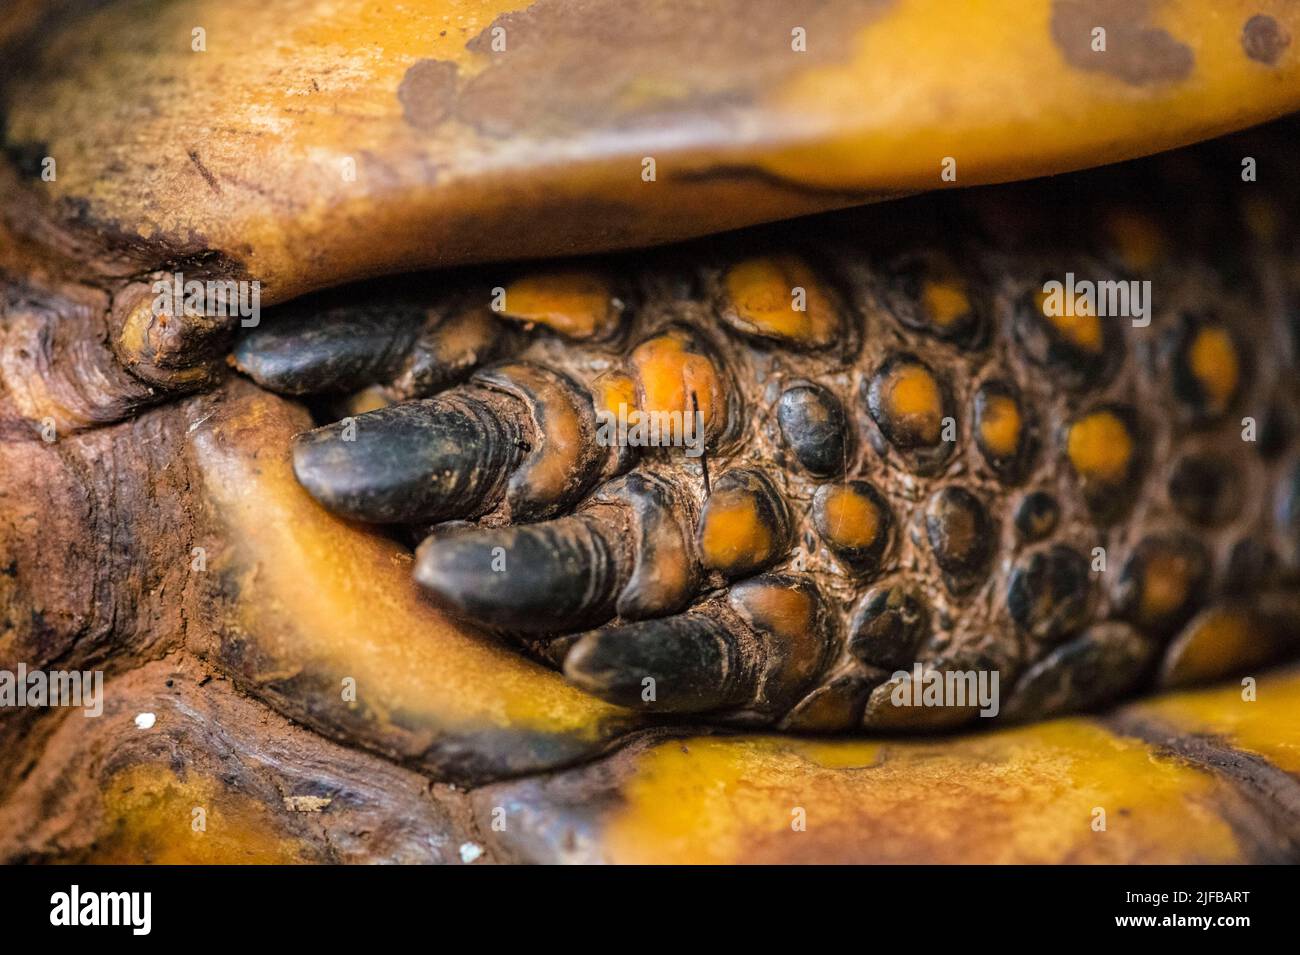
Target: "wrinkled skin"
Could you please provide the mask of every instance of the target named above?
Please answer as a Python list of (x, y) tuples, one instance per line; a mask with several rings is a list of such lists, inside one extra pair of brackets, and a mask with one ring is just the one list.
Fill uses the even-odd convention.
[[(265, 281), (268, 306), (340, 281), (433, 265), (639, 244), (936, 186), (934, 157), (954, 134), (972, 146), (958, 185), (1070, 168), (1188, 141), (1281, 113), (1295, 104), (1294, 50), (1241, 32), (1255, 5), (1241, 4), (1231, 30), (1207, 37), (1193, 24), (1165, 24), (1176, 45), (1163, 76), (1123, 59), (1119, 75), (1061, 65), (1073, 4), (1061, 3), (1034, 35), (1038, 116), (1071, 115), (1060, 152), (1027, 157), (1013, 118), (978, 102), (963, 105), (970, 125), (938, 138), (912, 102), (896, 106), (918, 120), (895, 150), (876, 148), (898, 119), (878, 114), (881, 128), (839, 127), (875, 64), (882, 84), (895, 74), (869, 43), (843, 74), (810, 138), (775, 151), (735, 145), (728, 130), (678, 157), (689, 174), (663, 177), (671, 192), (613, 208), (660, 125), (634, 127), (621, 154), (554, 177), (483, 165), (483, 145), (454, 127), (425, 137), (437, 113), (399, 90), (424, 52), (404, 48), (379, 64), (355, 115), (376, 116), (395, 163), (381, 189), (373, 175), (318, 216), (300, 215), (312, 181), (293, 158), (310, 154), (333, 174), (345, 134), (325, 120), (265, 162), (252, 194), (235, 181), (249, 146), (161, 150), (163, 170), (106, 147), (109, 142), (191, 142), (225, 101), (227, 83), (212, 80), (239, 57), (256, 64), (240, 95), (259, 105), (270, 82), (245, 49), (214, 44), (203, 69), (157, 52), (216, 10), (183, 3), (118, 44), (126, 63), (100, 64), (86, 50), (138, 23), (128, 5), (107, 5), (31, 61), (19, 32), (82, 5), (14, 4), (0, 35), (25, 53), (5, 82), (4, 200), (0, 242), (0, 668), (104, 669), (105, 715), (18, 708), (0, 715), (0, 857), (9, 860), (182, 861), (758, 860), (1243, 861), (1294, 859), (1298, 849), (1294, 674), (1261, 677), (1259, 704), (1244, 704), (1233, 687), (957, 742), (813, 742), (790, 737), (710, 737), (708, 722), (665, 721), (604, 703), (566, 684), (557, 673), (427, 604), (411, 580), (411, 556), (399, 542), (328, 514), (293, 479), (290, 442), (314, 423), (308, 409), (230, 374), (225, 360), (237, 332), (229, 323), (144, 321), (150, 279), (171, 269)], [(1240, 244), (1216, 240), (1238, 228), (1260, 254), (1246, 295), (1278, 311), (1293, 288), (1291, 235), (1292, 195), (1274, 180), (1268, 204), (1235, 195), (1189, 209), (1214, 228), (1176, 228), (1215, 267)], [(1062, 227), (1053, 204), (1023, 217), (1038, 193), (1014, 190), (970, 202), (1000, 266), (1022, 261)], [(932, 241), (959, 204), (925, 200), (843, 220), (845, 231)], [(338, 60), (330, 22), (296, 46), (304, 91), (318, 63)], [(133, 140), (108, 104), (134, 105), (150, 86), (169, 91)], [(808, 113), (809, 89), (790, 83), (795, 98), (778, 109), (768, 89), (744, 107), (787, 129), (789, 113)], [(51, 119), (63, 123), (59, 181), (42, 185), (35, 176)], [(555, 130), (510, 130), (504, 141), (566, 141), (576, 106), (558, 98)], [(457, 189), (430, 188), (431, 168), (494, 171)], [(1150, 168), (1198, 194), (1195, 168), (1176, 157)], [(1215, 64), (1210, 85), (1180, 69), (1179, 42)], [(84, 98), (81, 71), (104, 68), (125, 87), (101, 86), (105, 99)], [(1283, 168), (1286, 153), (1266, 139), (1245, 147), (1267, 168)], [(1111, 807), (1113, 838), (1097, 839), (1086, 824), (1095, 806)], [(35, 106), (30, 90), (54, 88), (76, 114)], [(715, 105), (688, 97), (673, 121), (685, 128)], [(541, 87), (527, 56), (501, 75)], [(1006, 47), (984, 43), (988, 75), (1005, 67)], [(1070, 231), (1091, 249), (1098, 227), (1067, 216)], [(921, 796), (941, 786), (957, 791), (956, 804), (929, 805)], [(326, 117), (351, 88), (325, 84)], [(809, 811), (807, 834), (790, 829), (792, 807)], [(861, 156), (895, 155), (899, 165), (864, 168)], [(1275, 372), (1289, 359), (1282, 350), (1256, 356)], [(972, 83), (993, 103), (1016, 101), (988, 84)], [(1243, 146), (1217, 152), (1235, 176)], [(983, 30), (1017, 19), (991, 9)], [(936, 101), (934, 84), (916, 87), (917, 101)], [(249, 13), (224, 4), (225, 23)], [(258, 220), (267, 192), (276, 215)], [(448, 46), (474, 38), (459, 25)], [(950, 839), (956, 819), (970, 841)], [(712, 792), (702, 805), (678, 797)], [(1241, 669), (1231, 656), (1215, 673)]]

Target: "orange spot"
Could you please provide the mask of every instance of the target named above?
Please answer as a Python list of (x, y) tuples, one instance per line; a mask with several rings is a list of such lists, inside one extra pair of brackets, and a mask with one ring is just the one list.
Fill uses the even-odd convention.
[(576, 409), (560, 395), (552, 395), (545, 407), (542, 423), (544, 435), (540, 451), (534, 455), (529, 472), (530, 496), (549, 500), (557, 498), (564, 493), (578, 468), (587, 446), (587, 436), (583, 428), (583, 420)]
[(1012, 398), (1004, 395), (990, 395), (985, 400), (980, 418), (979, 427), (981, 442), (991, 453), (1000, 457), (1009, 457), (1015, 454), (1019, 447), (1022, 421), (1018, 405)]
[(694, 393), (707, 431), (713, 435), (726, 419), (726, 396), (719, 372), (707, 356), (688, 350), (684, 333), (673, 331), (644, 342), (633, 351), (630, 360), (640, 391), (640, 408), (647, 412), (680, 412), (687, 415), (693, 411), (692, 398)]
[(1142, 577), (1142, 589), (1139, 613), (1145, 621), (1156, 621), (1178, 610), (1187, 599), (1189, 579), (1186, 559), (1178, 555), (1169, 553), (1158, 553), (1151, 556), (1147, 562)]
[(934, 324), (943, 328), (947, 328), (969, 313), (971, 309), (969, 297), (964, 284), (957, 280), (925, 280), (922, 291), (922, 301), (925, 312)]
[(510, 284), (506, 289), (504, 315), (519, 321), (540, 324), (568, 337), (578, 339), (592, 338), (610, 331), (617, 318), (617, 311), (612, 307), (610, 287), (601, 276), (588, 272), (575, 270), (543, 273), (526, 276)]
[(1191, 344), (1188, 356), (1190, 369), (1206, 398), (1210, 412), (1219, 413), (1225, 411), (1235, 394), (1239, 384), (1240, 370), (1237, 352), (1234, 343), (1225, 329), (1218, 327), (1208, 327), (1198, 331)]
[(352, 396), (347, 402), (347, 410), (350, 415), (359, 415), (386, 407), (392, 403), (385, 394), (383, 388), (376, 386), (371, 386)]
[[(784, 339), (809, 347), (823, 347), (834, 342), (840, 330), (840, 321), (834, 304), (824, 291), (812, 269), (799, 257), (791, 254), (745, 260), (731, 267), (725, 275), (725, 287), (734, 318), (743, 326), (761, 335)], [(803, 289), (803, 310), (796, 309), (796, 292)]]
[(501, 329), (487, 308), (478, 308), (450, 316), (436, 328), (433, 338), (438, 358), (448, 363), (461, 361), (489, 348), (495, 336), (500, 335)]
[(876, 540), (880, 529), (880, 516), (875, 503), (865, 496), (856, 492), (851, 487), (837, 487), (827, 493), (824, 503), (827, 533), (837, 545), (847, 548), (863, 548), (871, 546)]
[(689, 558), (683, 547), (671, 545), (653, 548), (648, 555), (649, 566), (640, 569), (647, 576), (642, 585), (644, 589), (664, 594), (664, 602), (675, 601), (686, 595), (690, 582), (690, 569)]
[(899, 418), (899, 425), (914, 432), (928, 443), (938, 442), (942, 413), (942, 396), (937, 382), (927, 370), (917, 365), (906, 365), (897, 369), (891, 374), (886, 393), (886, 408), (891, 417)]
[(755, 497), (745, 491), (717, 491), (710, 497), (702, 517), (700, 540), (703, 561), (705, 566), (725, 571), (734, 567), (760, 563), (765, 560), (773, 545), (772, 533), (762, 520)]
[(1080, 418), (1070, 428), (1067, 441), (1067, 454), (1072, 464), (1081, 475), (1108, 483), (1117, 483), (1126, 479), (1133, 456), (1133, 441), (1128, 429), (1122, 420), (1111, 411), (1098, 411)]
[(772, 634), (779, 642), (782, 649), (777, 667), (770, 674), (768, 687), (778, 692), (805, 686), (818, 671), (824, 651), (824, 639), (817, 620), (817, 606), (813, 597), (804, 589), (788, 585), (751, 583), (733, 591), (732, 603), (757, 630)]
[(802, 636), (814, 628), (814, 605), (808, 593), (799, 588), (772, 585), (748, 588), (745, 592), (744, 603), (755, 625), (776, 635), (793, 638)]
[(1094, 314), (1085, 314), (1088, 310), (1084, 296), (1078, 295), (1072, 308), (1062, 309), (1063, 314), (1050, 314), (1047, 308), (1048, 294), (1040, 290), (1034, 295), (1039, 310), (1063, 338), (1076, 347), (1095, 354), (1100, 353), (1103, 342), (1101, 323), (1099, 318)]
[(1262, 645), (1248, 617), (1242, 613), (1228, 608), (1214, 607), (1204, 612), (1194, 619), (1176, 640), (1169, 657), (1171, 663), (1166, 671), (1165, 680), (1169, 685), (1182, 685), (1216, 678), (1258, 661), (1261, 657)]
[(599, 376), (591, 384), (597, 410), (604, 410), (616, 415), (620, 414), (620, 408), (630, 412), (636, 409), (637, 405), (636, 383), (632, 377), (621, 371), (610, 371)]

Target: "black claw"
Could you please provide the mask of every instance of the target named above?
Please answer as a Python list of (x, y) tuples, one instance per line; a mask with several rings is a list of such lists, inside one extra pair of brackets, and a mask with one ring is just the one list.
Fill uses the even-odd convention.
[(627, 620), (658, 616), (680, 610), (695, 592), (699, 575), (688, 546), (689, 534), (676, 510), (679, 498), (673, 485), (651, 475), (632, 474), (600, 487), (579, 514), (542, 523), (489, 529), (466, 524), (438, 526), (418, 551), (415, 575), (441, 605), (484, 625), (521, 632), (552, 635), (590, 628), (616, 617)]
[(413, 306), (350, 306), (318, 311), (302, 311), (274, 320), (244, 335), (233, 350), (236, 367), (266, 389), (283, 394), (298, 395), (356, 390), (384, 380), (396, 371), (421, 331), (425, 316), (424, 310)]
[(294, 441), (293, 468), (300, 483), (323, 505), (345, 516), (373, 523), (436, 521), (473, 516), (488, 509), (502, 491), (504, 479), (520, 460), (522, 443), (517, 423), (523, 412), (510, 412), (494, 403), (507, 399), (467, 391), (395, 405), (300, 434)]
[(498, 320), (486, 309), (470, 309), (452, 313), (433, 327), (427, 325), (389, 385), (390, 394), (399, 399), (426, 397), (438, 393), (464, 381), (478, 368), (511, 352), (515, 348), (516, 339), (510, 328)]
[(440, 605), (486, 626), (530, 633), (554, 633), (587, 628), (613, 618), (616, 600), (631, 572), (631, 556), (617, 532), (621, 522), (611, 516), (595, 512), (537, 524), (495, 528), (464, 527), (431, 536), (417, 550), (415, 577)]
[(692, 613), (595, 631), (582, 636), (565, 659), (564, 671), (569, 680), (585, 690), (614, 704), (659, 712), (695, 713), (737, 707), (753, 698), (758, 674), (747, 658), (752, 656), (727, 623), (705, 613)]
[(621, 705), (668, 713), (730, 711), (729, 716), (740, 719), (784, 713), (804, 695), (825, 667), (831, 642), (825, 606), (816, 587), (804, 577), (765, 574), (734, 586), (723, 600), (715, 599), (685, 614), (595, 631), (581, 636), (565, 660), (564, 672), (571, 681), (596, 696)]

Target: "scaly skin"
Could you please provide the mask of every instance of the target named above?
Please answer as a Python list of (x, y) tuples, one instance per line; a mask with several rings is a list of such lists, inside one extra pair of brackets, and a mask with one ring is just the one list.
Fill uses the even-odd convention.
[[(1219, 677), (1294, 653), (1299, 623), (1295, 331), (1285, 303), (1295, 281), (1282, 223), (1251, 220), (1259, 206), (1290, 216), (1291, 196), (1236, 176), (1235, 145), (1200, 150), (1202, 169), (1229, 168), (1216, 192), (1190, 211), (1175, 208), (1157, 161), (1091, 176), (1079, 201), (1046, 185), (1003, 190), (970, 202), (918, 204), (911, 227), (866, 237), (877, 217), (863, 214), (817, 228), (686, 248), (642, 262), (580, 264), (560, 271), (478, 274), (419, 309), (381, 313), (382, 289), (365, 290), (363, 323), (346, 292), (246, 334), (233, 361), (263, 386), (295, 394), (371, 389), (341, 405), (352, 414), (295, 440), (297, 479), (326, 506), (354, 520), (412, 525), (416, 580), (452, 615), (517, 635), (582, 688), (615, 703), (657, 714), (706, 713), (718, 721), (826, 732), (950, 726), (974, 720), (978, 706), (898, 706), (898, 671), (996, 671), (1004, 716), (1026, 720), (1099, 705), (1146, 687), (1181, 685)], [(1086, 278), (1149, 281), (1149, 323), (1123, 316), (1045, 315), (1043, 282)], [(683, 447), (610, 446), (594, 411), (699, 413), (707, 453), (690, 458)], [(1219, 218), (1210, 245), (1196, 231), (1213, 211)]]

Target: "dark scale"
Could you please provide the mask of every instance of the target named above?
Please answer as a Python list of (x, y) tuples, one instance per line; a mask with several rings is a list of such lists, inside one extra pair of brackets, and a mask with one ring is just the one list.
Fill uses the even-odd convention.
[(1202, 316), (1182, 315), (1171, 346), (1173, 367), (1172, 378), (1174, 393), (1191, 419), (1198, 424), (1206, 424), (1222, 418), (1234, 407), (1247, 375), (1243, 352), (1230, 329), (1218, 320)]
[[(1060, 309), (1053, 308), (1057, 303), (1041, 290), (1048, 281), (1062, 281), (1064, 276), (1049, 275), (1030, 289), (1015, 305), (1013, 324), (1016, 342), (1020, 351), (1030, 363), (1048, 372), (1070, 390), (1096, 389), (1108, 383), (1122, 359), (1122, 340), (1113, 323), (1094, 315), (1080, 314), (1083, 310), (1069, 303), (1063, 292), (1059, 300)], [(1058, 310), (1063, 314), (1046, 314)]]
[(1237, 465), (1218, 455), (1204, 454), (1189, 454), (1179, 459), (1172, 468), (1168, 484), (1168, 492), (1171, 503), (1188, 520), (1195, 524), (1207, 527), (1220, 526), (1235, 517), (1241, 505), (1241, 490), (1237, 475)]
[(819, 477), (829, 477), (843, 472), (847, 453), (847, 440), (844, 411), (839, 399), (827, 389), (813, 384), (802, 384), (786, 389), (778, 402), (777, 419), (784, 442), (790, 448), (799, 464), (810, 473)]
[(1125, 515), (1131, 507), (1145, 460), (1144, 436), (1139, 427), (1137, 413), (1131, 406), (1115, 403), (1106, 403), (1086, 410), (1071, 420), (1066, 430), (1065, 449), (1067, 459), (1079, 482), (1082, 498), (1095, 519), (1102, 524), (1112, 524)]
[(1184, 624), (1204, 599), (1210, 573), (1210, 562), (1204, 546), (1190, 536), (1149, 536), (1140, 541), (1121, 569), (1114, 600), (1116, 612), (1147, 633), (1166, 635)]
[(1296, 462), (1285, 475), (1279, 484), (1275, 504), (1275, 516), (1279, 534), (1283, 565), (1290, 574), (1300, 577), (1300, 462)]
[(1007, 606), (1010, 617), (1019, 629), (1038, 641), (1051, 643), (1071, 634), (1087, 621), (1092, 594), (1089, 566), (1084, 557), (1065, 545), (1055, 545), (1034, 552), (1018, 561), (1012, 571), (1007, 591)]
[(1296, 430), (1293, 416), (1284, 405), (1272, 404), (1265, 411), (1257, 422), (1256, 444), (1261, 457), (1268, 461), (1276, 460), (1290, 445), (1295, 435)]
[(981, 345), (986, 335), (987, 327), (981, 295), (968, 274), (962, 274), (945, 255), (929, 255), (922, 253), (897, 257), (889, 263), (885, 294), (892, 314), (905, 326), (928, 335), (968, 347)]
[(1247, 594), (1256, 589), (1272, 584), (1277, 567), (1277, 558), (1269, 544), (1256, 538), (1246, 537), (1234, 542), (1230, 548), (1224, 572), (1224, 591), (1236, 595)]
[(1040, 718), (1078, 710), (1094, 708), (1130, 691), (1149, 678), (1150, 664), (1156, 653), (1156, 644), (1122, 621), (1104, 621), (1065, 641), (1028, 668), (1016, 682), (1005, 716), (1012, 719)]
[(1023, 495), (1018, 502), (1014, 515), (1014, 523), (1019, 538), (1026, 542), (1036, 542), (1047, 538), (1056, 530), (1060, 516), (1060, 507), (1054, 496), (1044, 491), (1033, 491)]
[(936, 560), (942, 570), (947, 587), (955, 593), (962, 593), (975, 587), (985, 578), (994, 549), (994, 532), (985, 507), (974, 494), (961, 487), (947, 487), (930, 497), (925, 513), (926, 537)]
[(831, 677), (796, 705), (779, 725), (781, 729), (796, 732), (822, 733), (843, 732), (856, 728), (860, 722), (867, 699), (872, 690), (880, 682), (880, 678), (853, 672), (848, 672)]
[(864, 663), (889, 670), (908, 669), (915, 660), (919, 648), (929, 635), (929, 613), (918, 597), (903, 587), (891, 586), (872, 590), (863, 598), (850, 624), (849, 649), (852, 655)]

